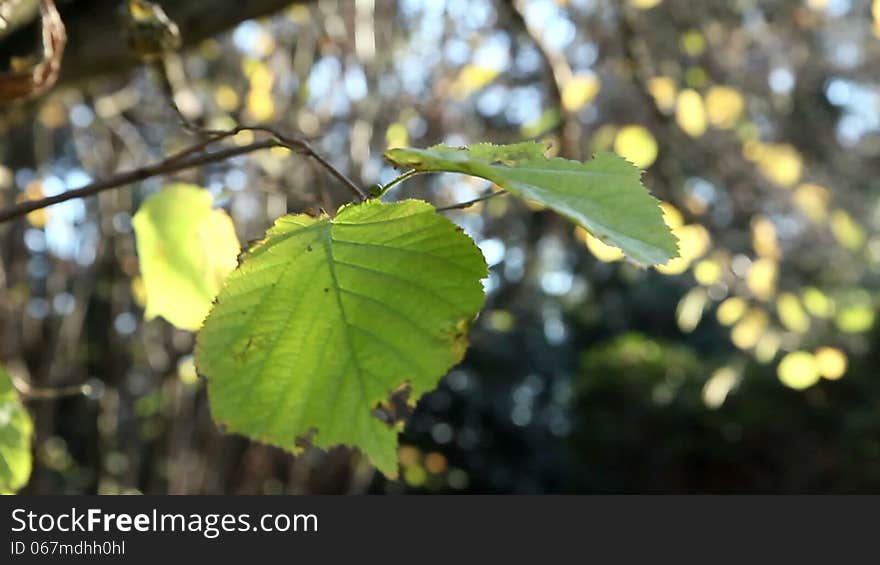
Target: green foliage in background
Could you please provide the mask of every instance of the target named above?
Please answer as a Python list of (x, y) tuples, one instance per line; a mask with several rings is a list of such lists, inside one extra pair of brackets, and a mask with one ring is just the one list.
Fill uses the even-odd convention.
[(31, 439), (33, 431), (33, 424), (14, 387), (9, 376), (4, 369), (0, 366), (0, 494), (10, 494), (23, 487), (27, 482), (31, 472), (32, 463), (31, 452)]

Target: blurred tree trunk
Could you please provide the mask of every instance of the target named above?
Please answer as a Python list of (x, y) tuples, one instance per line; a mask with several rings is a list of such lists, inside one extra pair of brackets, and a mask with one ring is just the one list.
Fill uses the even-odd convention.
[[(68, 41), (59, 84), (69, 83), (127, 70), (139, 64), (127, 47), (118, 12), (122, 0), (58, 0), (58, 7), (67, 29)], [(179, 25), (185, 46), (190, 46), (233, 27), (241, 21), (269, 15), (287, 6), (311, 0), (196, 0), (165, 0), (162, 4), (166, 12)], [(38, 38), (35, 23), (22, 26), (5, 36), (0, 29), (0, 66), (8, 64), (10, 56), (31, 52)], [(21, 2), (21, 8), (33, 20), (37, 14), (30, 2)]]

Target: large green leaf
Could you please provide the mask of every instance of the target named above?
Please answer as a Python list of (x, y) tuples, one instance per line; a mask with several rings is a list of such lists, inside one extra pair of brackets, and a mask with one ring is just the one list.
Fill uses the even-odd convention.
[(532, 141), (510, 145), (477, 144), (468, 148), (456, 148), (440, 145), (427, 149), (391, 149), (384, 154), (394, 165), (426, 172), (458, 172), (487, 179), (514, 194), (537, 201), (575, 221), (605, 243), (620, 248), (631, 260), (644, 265), (662, 264), (677, 255), (676, 239), (664, 222), (658, 203), (641, 183), (639, 169), (624, 159), (612, 153), (598, 153), (593, 160), (584, 163), (558, 158), (548, 159), (544, 157), (545, 146)]
[(172, 183), (145, 200), (133, 219), (141, 271), (146, 292), (146, 320), (161, 316), (177, 327), (188, 330), (197, 330), (207, 314), (224, 278), (235, 269), (240, 248), (232, 221), (225, 211), (212, 208), (213, 198), (209, 191), (194, 185)]
[(360, 448), (385, 475), (397, 475), (397, 431), (374, 416), (372, 411), (403, 383), (409, 383), (412, 402), (436, 386), (439, 379), (464, 356), (468, 326), (485, 301), (480, 279), (487, 275), (486, 264), (473, 241), (426, 202), (411, 200), (386, 205), (376, 200), (342, 207), (335, 218), (290, 215), (279, 218), (264, 240), (253, 247), (238, 270), (229, 276), (198, 337), (197, 366), (207, 378), (213, 415), (218, 422), (249, 437), (295, 451), (297, 438), (313, 432), (312, 443), (323, 448), (342, 443)]
[(7, 494), (15, 492), (26, 484), (31, 473), (32, 464), (31, 453), (31, 440), (33, 429), (31, 418), (22, 404), (9, 376), (4, 369), (0, 366), (0, 494)]

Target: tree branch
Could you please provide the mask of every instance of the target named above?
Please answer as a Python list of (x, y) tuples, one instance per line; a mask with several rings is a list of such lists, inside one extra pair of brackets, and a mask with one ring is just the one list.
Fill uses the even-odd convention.
[[(104, 191), (134, 183), (153, 177), (228, 159), (240, 155), (263, 149), (275, 147), (284, 147), (313, 159), (350, 190), (355, 197), (361, 201), (367, 200), (367, 196), (353, 181), (313, 149), (306, 140), (286, 135), (268, 127), (243, 125), (229, 130), (198, 130), (208, 138), (165, 159), (158, 163), (144, 167), (53, 196), (37, 200), (21, 202), (0, 211), (0, 223), (4, 223), (34, 211), (69, 200), (92, 196)], [(211, 144), (245, 131), (262, 132), (271, 135), (270, 139), (260, 140), (244, 146), (232, 147), (212, 152), (203, 152)]]
[(179, 154), (155, 164), (117, 175), (104, 180), (98, 181), (81, 188), (67, 191), (57, 195), (37, 200), (18, 203), (0, 211), (0, 223), (4, 223), (32, 212), (59, 203), (74, 199), (92, 196), (104, 191), (120, 187), (144, 180), (158, 175), (167, 174), (211, 163), (225, 160), (240, 155), (267, 148), (283, 146), (278, 140), (273, 138), (259, 141), (243, 146), (227, 148), (213, 152), (183, 158), (179, 158)]
[[(120, 72), (138, 66), (139, 62), (129, 49), (118, 16), (119, 0), (78, 0), (58, 5), (68, 33), (68, 42), (59, 84)], [(291, 0), (163, 0), (162, 4), (169, 17), (175, 21), (180, 29), (184, 47), (195, 45), (205, 39), (228, 29), (245, 20), (269, 15), (295, 3)], [(0, 40), (0, 63), (8, 61), (10, 56), (33, 50), (34, 32), (32, 26), (24, 26)], [(297, 0), (301, 4), (310, 0)]]

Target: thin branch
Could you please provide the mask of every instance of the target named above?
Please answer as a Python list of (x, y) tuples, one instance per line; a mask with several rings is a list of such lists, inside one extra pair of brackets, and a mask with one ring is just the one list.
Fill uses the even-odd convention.
[(440, 212), (465, 209), (470, 207), (480, 202), (485, 201), (494, 197), (507, 194), (507, 192), (503, 190), (497, 191), (491, 191), (492, 190), (474, 199), (443, 207), (436, 208), (436, 211)]
[(380, 197), (383, 195), (394, 186), (416, 175), (425, 173), (426, 171), (411, 170), (403, 174), (390, 181), (385, 185), (380, 187), (378, 191), (378, 196)]
[(229, 130), (197, 129), (197, 132), (211, 137), (201, 144), (206, 145), (227, 137), (236, 135), (246, 131), (266, 133), (272, 136), (279, 146), (285, 147), (294, 152), (310, 157), (320, 164), (324, 169), (340, 182), (357, 198), (361, 201), (367, 200), (367, 195), (361, 188), (320, 154), (315, 151), (306, 139), (288, 135), (266, 126), (239, 125)]
[(54, 399), (82, 395), (87, 395), (91, 393), (92, 389), (91, 385), (87, 383), (72, 385), (65, 385), (53, 387), (36, 387), (14, 374), (10, 376), (10, 380), (15, 388), (23, 397), (31, 399)]
[[(180, 153), (156, 164), (140, 168), (92, 183), (82, 188), (67, 191), (54, 196), (32, 201), (21, 202), (0, 211), (0, 224), (52, 205), (74, 199), (92, 196), (105, 191), (134, 183), (159, 175), (168, 174), (211, 163), (225, 160), (240, 155), (263, 149), (284, 145), (278, 139), (266, 139), (242, 146), (223, 149), (218, 151), (180, 158)], [(189, 149), (182, 153), (192, 153)]]

